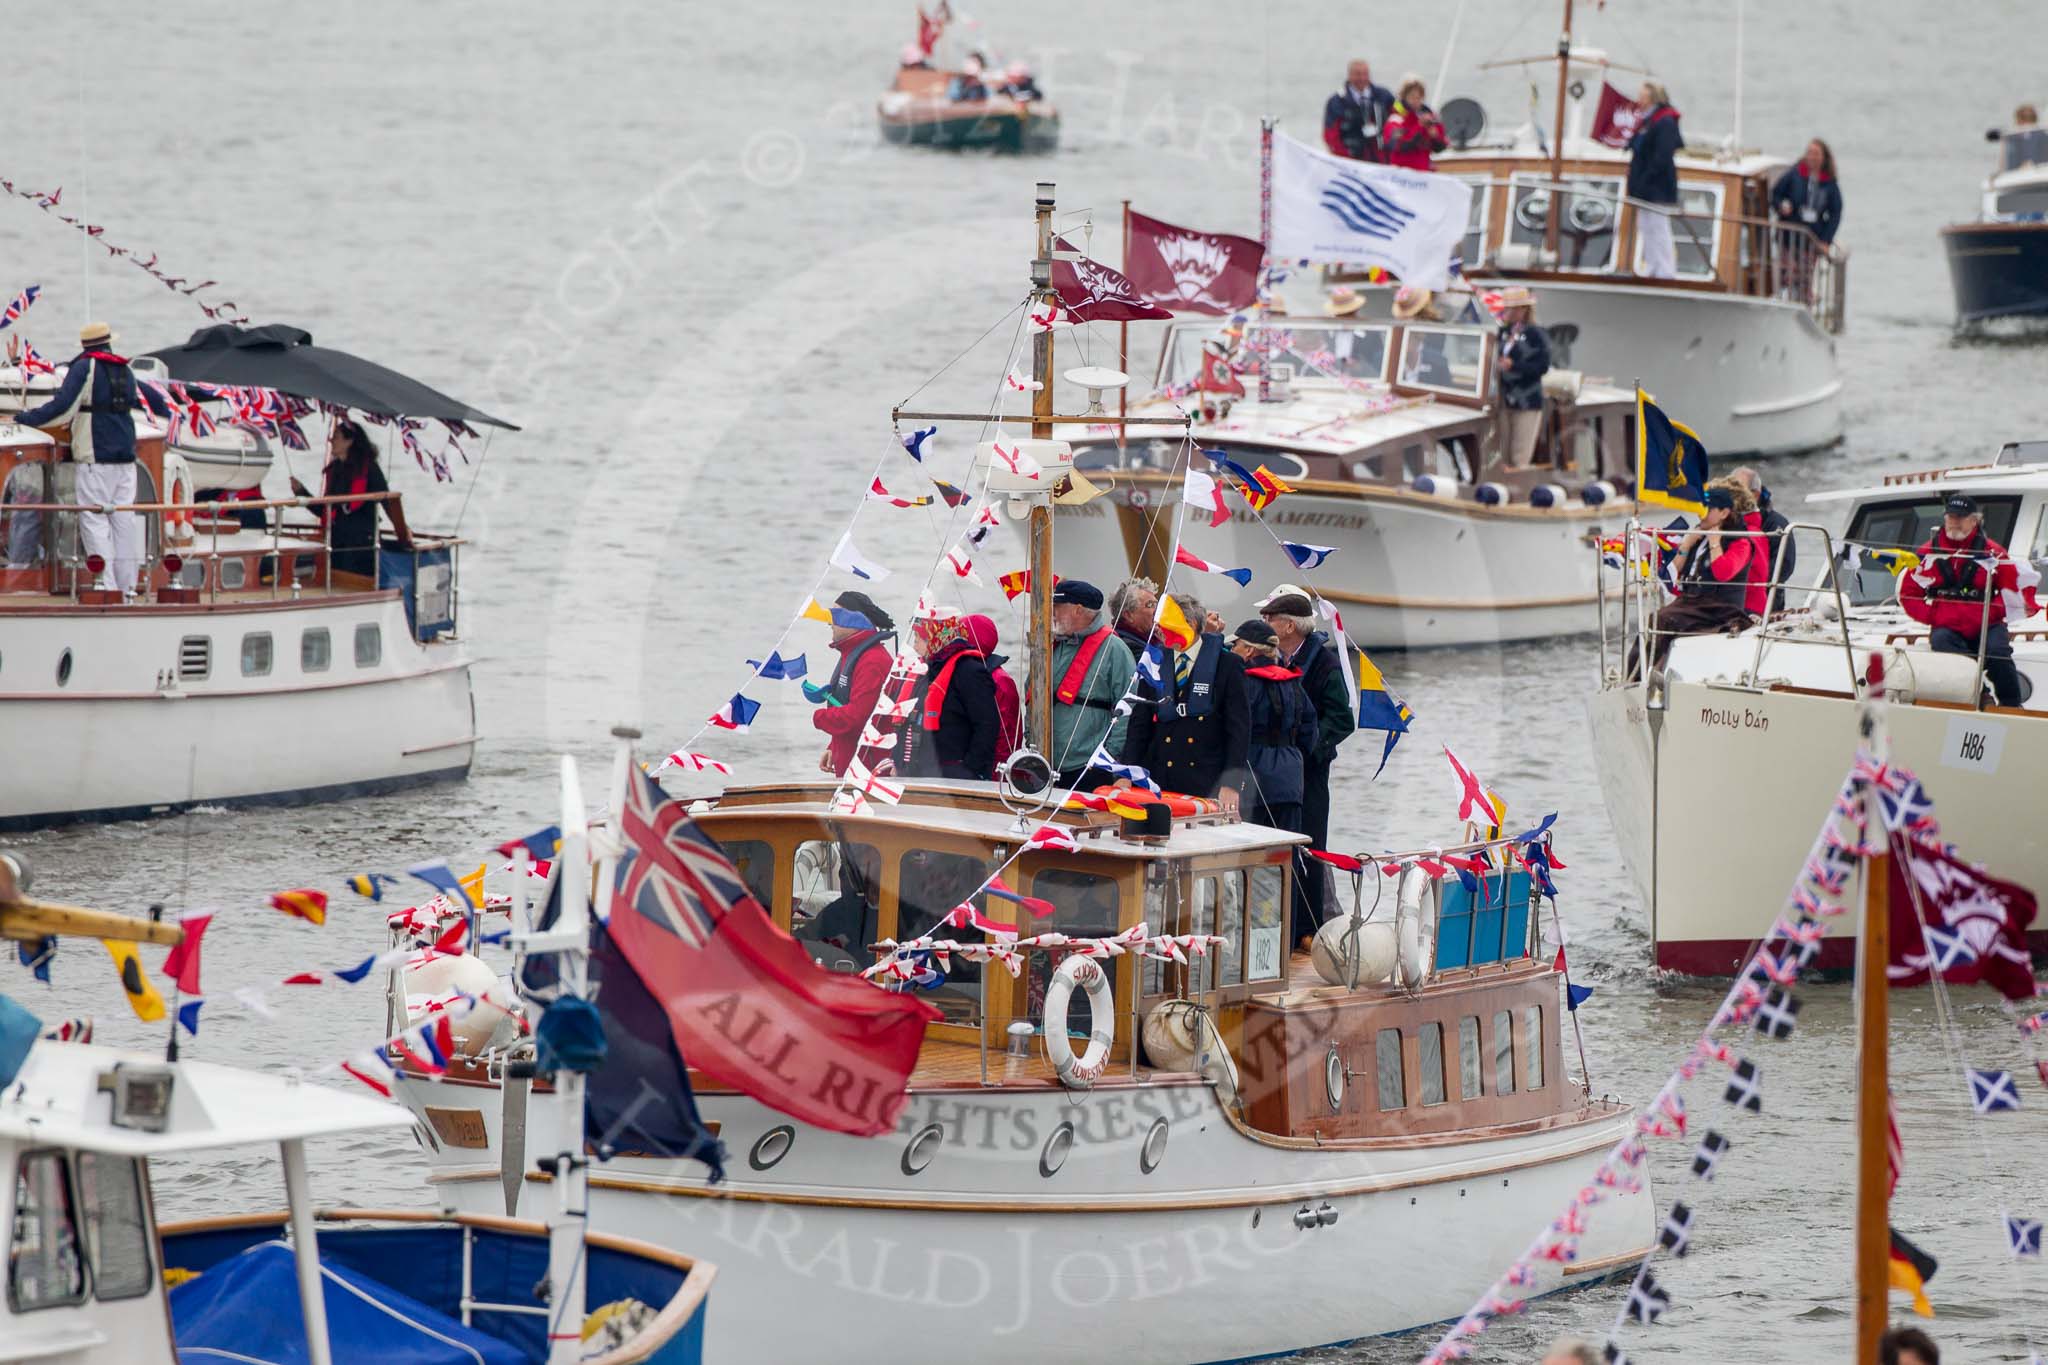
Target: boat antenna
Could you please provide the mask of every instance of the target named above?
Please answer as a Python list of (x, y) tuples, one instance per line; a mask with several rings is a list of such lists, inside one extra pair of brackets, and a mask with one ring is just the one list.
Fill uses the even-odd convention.
[(1560, 247), (1562, 156), (1565, 125), (1565, 104), (1567, 100), (1572, 42), (1573, 14), (1573, 0), (1563, 0), (1563, 24), (1557, 47), (1558, 63), (1554, 134), (1551, 149), (1551, 179), (1545, 235), (1545, 250), (1553, 265), (1559, 258)]
[[(1052, 753), (1051, 715), (1052, 681), (1051, 597), (1053, 585), (1053, 512), (1050, 498), (1035, 500), (1029, 512), (1030, 574), (1028, 628), (1030, 640), (1029, 693), (1032, 745), (1040, 754)], [(1032, 302), (1046, 307), (1046, 316), (1055, 316), (1059, 299), (1052, 280), (1054, 240), (1052, 221), (1055, 199), (1054, 182), (1037, 182), (1035, 189), (1037, 253), (1031, 264)], [(1032, 439), (1045, 441), (1053, 436), (1054, 378), (1054, 345), (1051, 327), (1038, 329), (1032, 348)]]

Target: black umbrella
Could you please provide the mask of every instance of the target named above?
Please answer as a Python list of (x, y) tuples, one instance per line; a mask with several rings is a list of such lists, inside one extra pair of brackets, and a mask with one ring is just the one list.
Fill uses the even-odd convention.
[(518, 430), (513, 424), (491, 416), (393, 370), (342, 351), (313, 345), (309, 332), (282, 323), (253, 327), (218, 324), (196, 330), (185, 344), (148, 353), (163, 362), (174, 380), (267, 388), (309, 400), (319, 400), (382, 416), (456, 420)]

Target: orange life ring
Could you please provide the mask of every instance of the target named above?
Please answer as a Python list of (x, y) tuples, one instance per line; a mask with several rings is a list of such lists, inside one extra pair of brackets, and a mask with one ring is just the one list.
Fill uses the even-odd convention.
[(1153, 793), (1145, 789), (1117, 784), (1104, 784), (1096, 788), (1093, 794), (1104, 797), (1112, 797), (1126, 804), (1140, 806), (1156, 804), (1165, 805), (1172, 816), (1179, 817), (1219, 813), (1222, 808), (1220, 803), (1211, 799), (1173, 792)]

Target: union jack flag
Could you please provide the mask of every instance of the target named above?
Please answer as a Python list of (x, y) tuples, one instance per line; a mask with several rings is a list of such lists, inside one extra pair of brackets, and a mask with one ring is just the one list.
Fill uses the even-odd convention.
[(669, 800), (646, 774), (635, 770), (629, 774), (627, 795), (619, 824), (623, 848), (615, 876), (614, 915), (623, 907), (695, 948), (707, 942), (727, 912), (752, 898), (735, 866), (689, 819), (682, 804)]
[(31, 344), (23, 339), (21, 354), (18, 364), (23, 374), (53, 374), (55, 366), (45, 359)]
[(40, 285), (31, 285), (18, 294), (13, 299), (0, 314), (0, 331), (16, 322), (36, 300), (40, 293)]

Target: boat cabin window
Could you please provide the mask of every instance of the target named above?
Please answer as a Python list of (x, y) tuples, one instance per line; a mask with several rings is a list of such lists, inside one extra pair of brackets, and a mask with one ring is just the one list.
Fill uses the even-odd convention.
[[(896, 938), (901, 941), (928, 933), (956, 906), (967, 900), (982, 884), (987, 875), (986, 862), (979, 856), (913, 849), (902, 856), (898, 871)], [(982, 964), (954, 956), (944, 982), (925, 996), (952, 1022), (968, 1022), (980, 1018)], [(1020, 908), (1005, 901), (993, 918), (1014, 922)], [(990, 913), (987, 896), (974, 897), (975, 908), (985, 914)]]
[(1325, 349), (1333, 359), (1333, 364), (1318, 367), (1343, 378), (1375, 382), (1385, 381), (1391, 328), (1383, 326), (1338, 327), (1325, 334), (1319, 334), (1309, 352), (1313, 360), (1315, 351)]
[(18, 1160), (12, 1236), (9, 1246), (8, 1289), (10, 1307), (16, 1314), (82, 1302), (86, 1296), (86, 1275), (81, 1232), (64, 1152), (50, 1149), (24, 1152)]
[(1399, 1110), (1406, 1107), (1406, 1100), (1402, 1059), (1401, 1032), (1397, 1029), (1382, 1029), (1377, 1031), (1375, 1046), (1375, 1066), (1379, 1109), (1383, 1111)]
[(146, 1295), (153, 1285), (153, 1267), (140, 1160), (84, 1151), (76, 1159), (79, 1194), (84, 1214), (94, 1294), (102, 1302)]
[(2000, 170), (2009, 171), (2032, 165), (2048, 165), (2048, 129), (2025, 129), (2004, 134)]
[(332, 650), (330, 631), (324, 627), (315, 627), (304, 630), (301, 637), (301, 670), (306, 673), (323, 672), (330, 667)]
[[(1146, 877), (1143, 920), (1157, 932), (1181, 932), (1177, 929), (1179, 872), (1172, 865), (1162, 861), (1149, 864)], [(1148, 996), (1166, 994), (1170, 988), (1167, 969), (1170, 964), (1156, 957), (1149, 957), (1144, 960), (1143, 975), (1143, 994)]]
[(1464, 1016), (1459, 1022), (1460, 1093), (1463, 1100), (1475, 1099), (1481, 1095), (1481, 1073), (1479, 1023), (1477, 1016)]
[(2027, 557), (2038, 562), (2048, 557), (2048, 506), (2043, 506)]
[[(1897, 579), (1887, 564), (1871, 555), (1869, 547), (1915, 550), (1940, 530), (1947, 489), (1933, 489), (1915, 496), (1863, 503), (1856, 509), (1844, 538), (1859, 547), (1854, 572), (1843, 581), (1853, 605), (1864, 606), (1895, 601)], [(1976, 498), (1983, 516), (1984, 535), (2010, 548), (2018, 513), (2019, 498), (2012, 495), (1986, 495)]]
[(1515, 1092), (1514, 1054), (1512, 1012), (1505, 1010), (1494, 1013), (1492, 1020), (1494, 1054), (1495, 1094), (1508, 1095)]
[(2002, 192), (1997, 197), (1996, 212), (2003, 217), (2022, 218), (2039, 218), (2048, 214), (2048, 185), (2025, 186)]
[(244, 635), (241, 644), (241, 671), (244, 676), (266, 676), (271, 672), (273, 657), (273, 636), (268, 632), (253, 632)]
[[(1623, 180), (1566, 176), (1559, 220), (1559, 268), (1567, 270), (1603, 274), (1614, 269), (1616, 232)], [(1510, 189), (1512, 207), (1506, 242), (1528, 248), (1531, 255), (1541, 251), (1547, 239), (1551, 192), (1547, 183), (1516, 175)]]
[(1487, 334), (1473, 330), (1412, 326), (1405, 328), (1398, 378), (1400, 385), (1476, 398), (1484, 393)]
[(825, 839), (798, 844), (792, 862), (791, 891), (791, 933), (814, 959), (829, 970), (858, 972), (872, 960), (867, 946), (880, 938), (880, 854), (872, 845)]
[(1285, 969), (1285, 914), (1286, 910), (1285, 879), (1279, 866), (1265, 865), (1250, 869), (1248, 875), (1247, 935), (1249, 979), (1253, 983), (1281, 978)]
[(1422, 1026), (1418, 1033), (1420, 1069), (1421, 1102), (1424, 1106), (1441, 1105), (1447, 1101), (1445, 1081), (1443, 1042), (1443, 1023), (1431, 1022)]
[(1540, 1006), (1531, 1005), (1524, 1008), (1524, 1027), (1525, 1059), (1524, 1076), (1526, 1088), (1532, 1090), (1541, 1089), (1544, 1084), (1544, 1012)]
[[(1677, 277), (1693, 279), (1711, 279), (1716, 276), (1717, 248), (1722, 190), (1719, 185), (1680, 182), (1680, 212), (1671, 215), (1671, 229)], [(1642, 233), (1636, 232), (1636, 269), (1639, 273), (1646, 269), (1642, 249)], [(1637, 205), (1638, 216), (1654, 211)]]
[(1461, 242), (1459, 258), (1464, 270), (1470, 272), (1476, 270), (1484, 258), (1487, 218), (1489, 212), (1491, 192), (1488, 178), (1482, 175), (1453, 177), (1470, 186), (1472, 192), (1468, 212), (1466, 232)]
[[(1194, 879), (1192, 895), (1192, 916), (1188, 931), (1193, 934), (1217, 934), (1217, 910), (1218, 892), (1216, 879), (1210, 875)], [(1215, 988), (1216, 953), (1212, 951), (1201, 954), (1189, 953), (1188, 977), (1190, 994), (1203, 994)]]
[[(1020, 932), (1031, 933), (1060, 932), (1072, 937), (1111, 937), (1118, 931), (1119, 891), (1117, 883), (1109, 877), (1071, 868), (1051, 868), (1039, 871), (1031, 881), (1030, 894), (1050, 902), (1055, 910)], [(1043, 1016), (1045, 990), (1058, 963), (1050, 954), (1034, 953), (1028, 957), (1027, 1017), (1035, 1021)], [(1090, 1033), (1091, 1015), (1085, 992), (1076, 991), (1069, 1001), (1068, 1033), (1084, 1038)], [(997, 919), (1014, 919), (1021, 907), (1005, 906)], [(1116, 991), (1116, 971), (1108, 971), (1112, 993)]]
[(719, 844), (738, 872), (750, 895), (765, 909), (772, 906), (774, 901), (773, 886), (775, 859), (773, 846), (762, 840), (720, 839)]
[(373, 667), (381, 662), (381, 635), (379, 625), (373, 622), (357, 625), (354, 636), (354, 656), (358, 668)]

